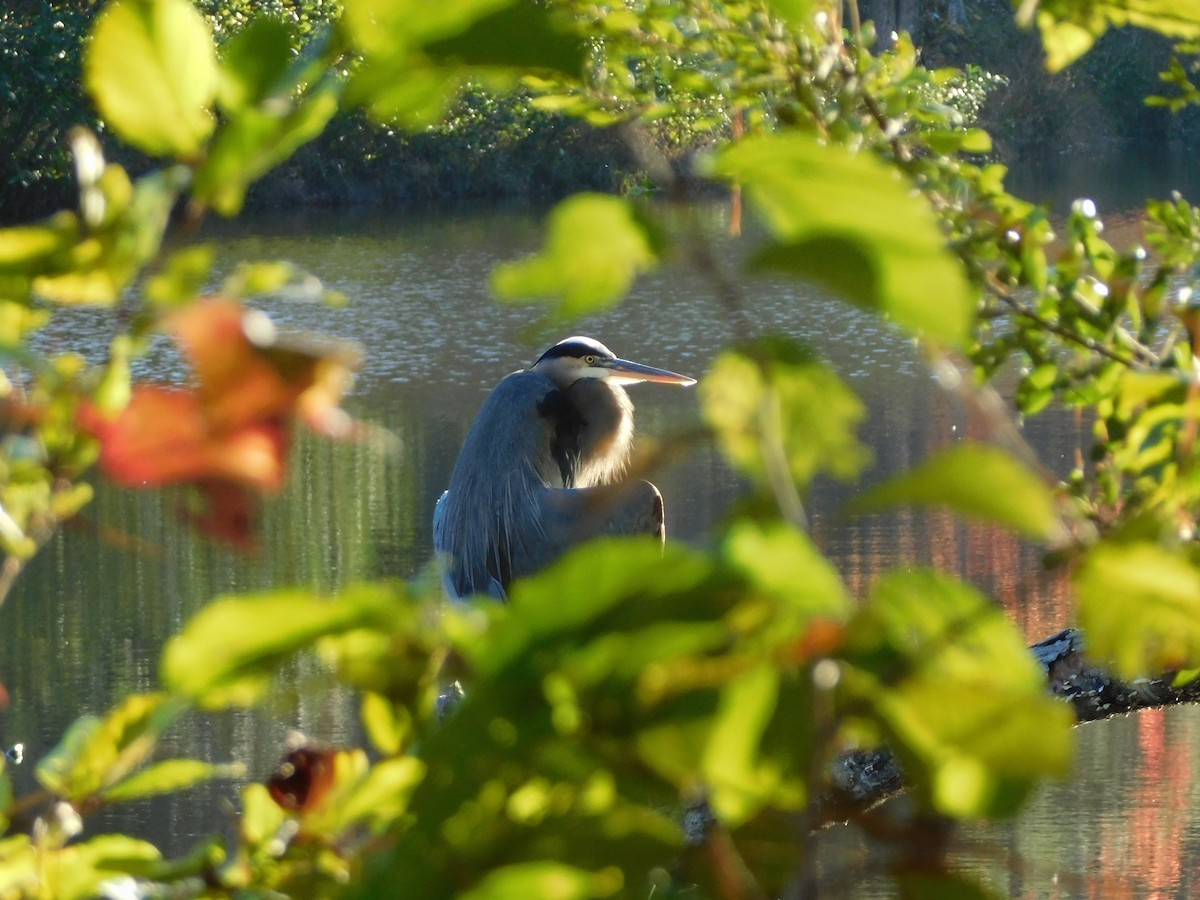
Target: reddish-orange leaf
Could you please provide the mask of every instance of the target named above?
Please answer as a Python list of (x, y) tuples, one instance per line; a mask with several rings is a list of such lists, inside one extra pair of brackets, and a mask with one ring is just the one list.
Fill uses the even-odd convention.
[(227, 431), (214, 430), (195, 390), (144, 385), (135, 389), (127, 407), (114, 418), (106, 419), (91, 406), (81, 409), (82, 422), (101, 442), (100, 466), (111, 479), (124, 486), (153, 486), (210, 479), (224, 479), (263, 491), (276, 491), (283, 483), (288, 437), (283, 421), (262, 420)]

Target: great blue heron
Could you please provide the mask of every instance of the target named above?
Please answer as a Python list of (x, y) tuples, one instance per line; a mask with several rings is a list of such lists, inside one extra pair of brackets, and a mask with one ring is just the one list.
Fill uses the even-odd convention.
[(578, 542), (603, 534), (649, 534), (664, 538), (662, 497), (652, 483), (638, 480), (622, 481), (633, 439), (633, 406), (622, 386), (647, 381), (687, 385), (696, 383), (691, 377), (617, 358), (606, 346), (590, 338), (575, 336), (553, 345), (529, 368), (507, 375), (490, 394), (470, 428), (452, 473), (449, 488), (438, 501), (434, 515), (434, 546), (442, 561), (444, 586), (452, 598), (483, 592), (503, 601), (510, 581), (536, 572)]

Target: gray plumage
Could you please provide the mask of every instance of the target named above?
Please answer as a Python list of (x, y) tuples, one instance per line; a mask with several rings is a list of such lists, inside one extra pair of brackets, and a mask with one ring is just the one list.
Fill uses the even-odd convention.
[(443, 582), (450, 597), (461, 598), (480, 592), (505, 600), (510, 581), (538, 572), (576, 543), (604, 534), (648, 534), (664, 540), (663, 500), (654, 485), (642, 480), (622, 481), (633, 441), (632, 404), (621, 385), (649, 380), (686, 385), (695, 382), (688, 377), (620, 359), (597, 341), (575, 336), (551, 347), (531, 368), (507, 375), (490, 394), (470, 428), (447, 488), (434, 512), (434, 546), (443, 564)]

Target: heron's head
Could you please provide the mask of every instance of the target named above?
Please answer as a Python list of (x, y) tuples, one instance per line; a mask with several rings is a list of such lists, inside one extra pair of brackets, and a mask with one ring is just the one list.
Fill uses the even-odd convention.
[(696, 383), (693, 378), (620, 358), (600, 342), (588, 337), (574, 336), (557, 343), (543, 354), (530, 369), (547, 376), (560, 388), (565, 388), (582, 378), (595, 378), (619, 385), (626, 385), (649, 381), (687, 386)]

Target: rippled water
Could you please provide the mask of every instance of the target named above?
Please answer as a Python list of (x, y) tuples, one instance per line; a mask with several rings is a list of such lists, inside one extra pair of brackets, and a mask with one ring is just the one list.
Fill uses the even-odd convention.
[[(671, 265), (642, 280), (625, 306), (566, 328), (537, 324), (528, 309), (494, 304), (486, 288), (490, 267), (534, 248), (538, 225), (525, 216), (492, 215), (420, 221), (299, 220), (252, 223), (247, 232), (214, 236), (224, 270), (240, 259), (287, 259), (307, 267), (351, 300), (338, 311), (310, 303), (267, 304), (283, 325), (337, 335), (363, 344), (366, 360), (348, 405), (397, 436), (398, 451), (302, 442), (288, 491), (266, 511), (264, 556), (246, 561), (192, 538), (173, 518), (177, 497), (101, 491), (85, 523), (53, 540), (0, 611), (0, 679), (13, 697), (0, 721), (0, 741), (25, 741), (27, 757), (36, 761), (81, 713), (102, 713), (125, 692), (153, 690), (162, 642), (215, 594), (291, 584), (332, 588), (354, 578), (416, 574), (429, 562), (429, 519), (471, 418), (492, 385), (568, 332), (596, 335), (622, 356), (699, 376), (734, 335), (728, 315), (707, 284), (685, 268)], [(1183, 708), (1081, 728), (1078, 774), (1069, 784), (1048, 786), (1015, 824), (967, 829), (960, 840), (962, 864), (987, 870), (996, 888), (1015, 897), (1189, 896), (1198, 865), (1195, 743), (1200, 716)], [(791, 286), (764, 281), (744, 284), (753, 331), (780, 331), (810, 341), (863, 397), (870, 414), (861, 436), (875, 456), (868, 483), (918, 462), (935, 448), (990, 426), (933, 384), (910, 341), (849, 306)], [(809, 501), (814, 536), (859, 593), (883, 568), (928, 562), (962, 573), (999, 600), (1033, 641), (1070, 623), (1063, 587), (1040, 571), (1036, 550), (992, 529), (963, 525), (943, 515), (903, 513), (848, 519), (839, 510), (854, 488), (820, 482)], [(190, 719), (168, 737), (172, 754), (244, 760), (254, 778), (269, 772), (289, 727), (334, 743), (358, 740), (354, 699), (340, 690), (322, 689), (318, 668), (301, 661), (278, 697), (265, 710)], [(738, 480), (711, 451), (701, 450), (655, 478), (666, 498), (670, 538), (702, 544), (740, 489)], [(224, 783), (98, 817), (91, 827), (120, 827), (161, 840), (177, 851), (221, 824), (213, 812), (236, 788)], [(632, 389), (641, 434), (662, 434), (695, 420), (696, 392), (644, 384)], [(1068, 469), (1084, 437), (1070, 416), (1047, 416), (1028, 423), (1027, 435), (1054, 468)], [(49, 345), (98, 355), (107, 341), (103, 317), (82, 311), (47, 332)], [(871, 879), (873, 859), (851, 836), (829, 835), (830, 852), (853, 867), (844, 882), (862, 896), (887, 896)], [(140, 369), (145, 376), (180, 377), (179, 366), (165, 347)], [(695, 226), (720, 238), (720, 221), (704, 215)], [(16, 770), (20, 789), (32, 787), (31, 765)]]

